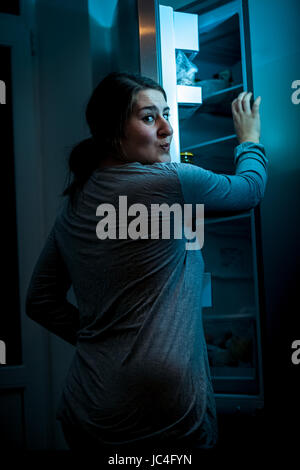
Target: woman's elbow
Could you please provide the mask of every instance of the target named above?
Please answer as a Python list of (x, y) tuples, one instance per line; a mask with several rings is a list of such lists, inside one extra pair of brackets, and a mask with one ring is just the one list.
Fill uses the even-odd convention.
[(260, 179), (254, 178), (249, 179), (250, 187), (252, 204), (251, 202), (252, 209), (253, 208), (259, 205), (262, 201), (264, 197), (266, 185), (266, 181), (264, 181)]
[(257, 189), (255, 193), (254, 202), (254, 207), (258, 206), (262, 201), (264, 199), (265, 191), (265, 185), (260, 185)]

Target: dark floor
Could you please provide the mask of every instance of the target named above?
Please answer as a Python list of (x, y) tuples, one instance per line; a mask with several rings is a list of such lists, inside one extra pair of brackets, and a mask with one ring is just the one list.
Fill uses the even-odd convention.
[[(291, 454), (285, 450), (283, 446), (279, 446), (272, 438), (274, 429), (271, 429), (271, 422), (266, 427), (264, 413), (256, 416), (234, 415), (219, 415), (219, 441), (215, 449), (204, 451), (174, 447), (170, 448), (149, 449), (135, 448), (124, 450), (114, 449), (108, 453), (104, 452), (87, 453), (78, 455), (67, 451), (44, 451), (37, 452), (31, 451), (20, 453), (18, 457), (22, 465), (28, 463), (33, 468), (44, 468), (45, 464), (54, 469), (56, 464), (63, 465), (70, 465), (82, 468), (88, 468), (96, 458), (97, 464), (95, 468), (100, 469), (121, 470), (127, 468), (146, 470), (168, 468), (175, 466), (188, 469), (212, 468), (243, 467), (247, 464), (247, 468), (256, 467), (262, 463), (261, 459), (267, 460), (270, 466), (284, 456), (286, 462), (290, 460)], [(139, 467), (134, 463), (127, 464), (117, 463), (109, 464), (108, 459), (116, 454), (120, 457), (133, 456), (143, 456), (143, 463)], [(170, 462), (170, 455), (182, 455), (191, 456), (192, 464), (174, 462)], [(153, 455), (169, 456), (169, 462), (151, 465)]]

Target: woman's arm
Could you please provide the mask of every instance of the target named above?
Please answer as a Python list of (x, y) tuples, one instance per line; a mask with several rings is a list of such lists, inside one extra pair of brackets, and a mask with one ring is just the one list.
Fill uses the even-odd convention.
[(26, 313), (30, 318), (61, 338), (73, 345), (76, 345), (79, 326), (79, 312), (77, 308), (66, 300), (66, 296), (71, 284), (71, 280), (56, 243), (55, 236), (53, 228), (49, 235), (47, 240), (34, 269), (28, 289), (26, 301)]
[(263, 197), (267, 180), (267, 166), (268, 162), (263, 145), (259, 144), (260, 130), (260, 118), (259, 113), (260, 97), (255, 101), (251, 111), (249, 102), (251, 93), (242, 92), (232, 103), (232, 109), (233, 119), (239, 144), (234, 151), (234, 160), (236, 167), (235, 175), (217, 174), (193, 165), (185, 164), (179, 165), (178, 174), (181, 184), (185, 203), (197, 204), (204, 204), (206, 211), (238, 211), (250, 209), (259, 204)]

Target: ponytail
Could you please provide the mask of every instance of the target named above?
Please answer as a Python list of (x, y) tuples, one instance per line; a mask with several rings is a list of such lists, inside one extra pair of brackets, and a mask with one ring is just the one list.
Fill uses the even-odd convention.
[[(68, 164), (69, 166), (69, 180), (67, 188), (63, 192), (62, 196), (69, 196), (73, 206), (74, 204), (75, 198), (89, 178), (92, 173), (99, 165), (99, 151), (93, 137), (85, 139), (74, 146), (69, 156)], [(73, 175), (73, 179), (70, 184), (71, 175)]]

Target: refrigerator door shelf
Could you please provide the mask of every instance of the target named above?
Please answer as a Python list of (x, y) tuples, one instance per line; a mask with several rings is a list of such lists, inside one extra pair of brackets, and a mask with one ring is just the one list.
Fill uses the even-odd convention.
[(181, 104), (201, 104), (202, 102), (202, 91), (201, 87), (197, 86), (177, 85), (177, 102)]
[(198, 21), (198, 14), (193, 14), (178, 12), (174, 12), (173, 15), (175, 38), (175, 48), (178, 49), (190, 50), (199, 51), (199, 44)]

